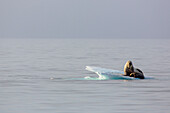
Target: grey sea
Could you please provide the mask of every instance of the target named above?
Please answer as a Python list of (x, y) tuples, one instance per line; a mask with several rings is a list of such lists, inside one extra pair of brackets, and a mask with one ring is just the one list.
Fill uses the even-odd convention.
[[(92, 39), (0, 39), (0, 113), (169, 113), (170, 111), (170, 39)], [(87, 76), (97, 77), (97, 75), (86, 70), (85, 71), (85, 66), (94, 66), (118, 70), (122, 70), (127, 60), (131, 60), (135, 67), (139, 68), (144, 72), (145, 76), (151, 76), (155, 79), (133, 80), (84, 80), (83, 78)]]

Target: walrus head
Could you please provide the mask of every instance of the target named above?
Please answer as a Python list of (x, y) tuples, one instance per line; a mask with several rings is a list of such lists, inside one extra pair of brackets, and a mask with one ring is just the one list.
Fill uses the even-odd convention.
[(131, 61), (129, 60), (128, 60), (125, 65), (127, 69), (128, 67), (129, 69), (133, 67), (133, 65)]
[(124, 67), (124, 71), (126, 74), (134, 72), (134, 68), (132, 62), (128, 60), (125, 65)]

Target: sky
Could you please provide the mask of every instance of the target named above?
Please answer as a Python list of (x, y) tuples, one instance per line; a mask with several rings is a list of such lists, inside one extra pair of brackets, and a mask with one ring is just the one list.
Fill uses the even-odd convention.
[(0, 38), (170, 38), (170, 0), (0, 0)]

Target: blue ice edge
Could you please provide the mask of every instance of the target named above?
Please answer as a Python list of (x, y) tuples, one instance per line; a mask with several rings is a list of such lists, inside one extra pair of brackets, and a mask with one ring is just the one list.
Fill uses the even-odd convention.
[(132, 78), (124, 78), (120, 77), (114, 78), (116, 77), (112, 78), (111, 78), (107, 76), (103, 75), (102, 79), (101, 77), (95, 77), (87, 76), (83, 78), (77, 78), (77, 80), (143, 80), (150, 79), (154, 79), (154, 77), (145, 77), (145, 79), (134, 78), (130, 77)]

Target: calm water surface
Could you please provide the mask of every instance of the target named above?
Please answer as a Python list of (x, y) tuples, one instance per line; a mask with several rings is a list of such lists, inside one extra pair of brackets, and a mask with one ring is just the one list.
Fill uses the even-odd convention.
[[(149, 113), (166, 113), (170, 112), (170, 44), (170, 40), (166, 39), (158, 39), (154, 40), (150, 39), (135, 40), (133, 39), (129, 40), (121, 39), (77, 39), (0, 39), (0, 112), (3, 113), (75, 113)], [(152, 76), (156, 79), (136, 80), (84, 80), (72, 79), (75, 78), (83, 78), (87, 76), (97, 77), (98, 76), (85, 70), (85, 65), (96, 66), (119, 70), (123, 70), (123, 66), (127, 60), (132, 60), (135, 67), (141, 68), (146, 76)]]

